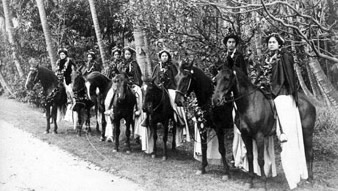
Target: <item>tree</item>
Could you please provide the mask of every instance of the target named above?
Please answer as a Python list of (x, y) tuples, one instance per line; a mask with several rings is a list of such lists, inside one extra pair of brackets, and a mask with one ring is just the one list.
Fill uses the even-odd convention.
[(46, 43), (46, 45), (52, 68), (54, 71), (56, 68), (56, 52), (54, 49), (53, 43), (52, 42), (51, 35), (47, 21), (46, 13), (45, 10), (43, 2), (43, 0), (36, 0), (37, 3), (40, 16), (40, 18), (43, 30)]
[(89, 0), (89, 3), (92, 17), (94, 25), (96, 36), (98, 44), (100, 51), (101, 58), (104, 68), (107, 64), (107, 62), (105, 54), (104, 47), (102, 40), (100, 29), (98, 18), (95, 6), (95, 1), (93, 0)]
[(131, 1), (129, 6), (133, 11), (133, 7), (135, 12), (133, 23), (134, 29), (133, 35), (134, 34), (136, 52), (136, 56), (137, 62), (140, 67), (143, 77), (143, 81), (147, 80), (151, 77), (151, 73), (152, 69), (151, 62), (149, 54), (149, 47), (147, 34), (145, 30), (143, 30), (141, 23), (145, 21), (143, 14), (135, 9), (137, 7), (144, 7), (143, 5), (143, 1), (141, 0), (133, 0), (135, 1)]
[(12, 56), (20, 78), (24, 76), (24, 74), (18, 57), (17, 54), (14, 42), (13, 32), (12, 30), (11, 17), (9, 11), (8, 1), (6, 0), (2, 0), (4, 12), (6, 22), (6, 26), (8, 34), (8, 40), (10, 44), (12, 53)]

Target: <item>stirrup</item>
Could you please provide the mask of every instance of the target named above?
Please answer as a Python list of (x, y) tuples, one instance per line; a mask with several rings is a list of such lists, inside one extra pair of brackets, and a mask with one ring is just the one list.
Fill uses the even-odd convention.
[(283, 143), (287, 142), (288, 140), (287, 136), (285, 135), (287, 134), (282, 133), (279, 138), (280, 142)]

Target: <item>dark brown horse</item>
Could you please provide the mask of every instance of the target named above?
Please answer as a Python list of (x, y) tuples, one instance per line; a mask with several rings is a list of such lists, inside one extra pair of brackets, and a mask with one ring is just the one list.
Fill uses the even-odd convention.
[[(240, 131), (242, 138), (247, 149), (247, 155), (249, 163), (249, 173), (253, 179), (253, 159), (252, 140), (255, 140), (257, 144), (258, 154), (258, 161), (263, 179), (265, 179), (265, 176), (263, 168), (264, 164), (264, 138), (272, 134), (275, 130), (274, 126), (275, 122), (274, 113), (271, 104), (271, 100), (267, 99), (261, 90), (253, 85), (249, 79), (237, 68), (231, 69), (226, 67), (219, 72), (216, 78), (217, 84), (213, 97), (213, 102), (217, 105), (222, 104), (226, 102), (224, 97), (228, 92), (232, 91), (234, 95), (233, 99), (236, 103), (238, 115), (238, 120), (236, 120), (236, 124)], [(313, 156), (312, 143), (313, 133), (316, 117), (316, 112), (315, 108), (305, 96), (304, 94), (299, 94), (299, 108), (302, 126), (306, 159), (308, 168), (309, 180), (313, 180), (313, 172), (312, 168), (313, 164)]]
[(104, 100), (112, 84), (111, 80), (104, 75), (99, 72), (95, 71), (87, 75), (85, 84), (86, 86), (89, 99), (93, 102), (95, 107), (96, 121), (96, 128), (97, 132), (100, 132), (100, 125), (101, 127), (101, 141), (105, 140), (105, 132), (106, 122), (104, 114), (105, 110)]
[(188, 62), (182, 61), (179, 65), (179, 71), (176, 77), (177, 87), (177, 92), (175, 100), (178, 106), (182, 106), (186, 98), (191, 92), (195, 93), (198, 103), (199, 108), (203, 111), (203, 119), (201, 119), (205, 121), (203, 128), (198, 125), (201, 136), (202, 158), (202, 163), (200, 168), (197, 174), (202, 174), (206, 172), (205, 168), (208, 164), (207, 159), (207, 132), (204, 128), (213, 128), (216, 132), (219, 144), (219, 151), (222, 157), (223, 167), (224, 165), (225, 174), (229, 174), (229, 167), (226, 161), (225, 155), (224, 136), (226, 128), (233, 128), (232, 117), (232, 103), (227, 103), (226, 105), (215, 107), (212, 106), (212, 100), (211, 100), (214, 89), (213, 83), (210, 77), (209, 77), (200, 69), (194, 66), (193, 67), (193, 62)]
[(31, 90), (36, 83), (40, 82), (43, 88), (43, 94), (45, 97), (45, 103), (46, 115), (47, 127), (45, 133), (49, 133), (50, 129), (50, 119), (51, 116), (54, 123), (54, 133), (57, 133), (58, 125), (57, 127), (57, 122), (59, 122), (66, 109), (67, 99), (67, 95), (63, 83), (58, 81), (58, 79), (54, 72), (44, 67), (40, 67), (39, 65), (34, 65), (36, 66), (31, 66), (25, 85), (26, 89)]
[(164, 128), (163, 143), (163, 160), (167, 160), (167, 144), (169, 129), (168, 127), (169, 123), (169, 119), (172, 119), (174, 124), (173, 131), (173, 136), (172, 149), (175, 150), (176, 148), (175, 138), (176, 128), (176, 124), (174, 121), (174, 111), (170, 103), (170, 100), (168, 92), (164, 87), (159, 87), (152, 81), (148, 82), (145, 82), (142, 88), (144, 94), (143, 107), (142, 105), (143, 111), (147, 114), (149, 121), (149, 126), (150, 130), (153, 135), (154, 139), (154, 145), (152, 154), (152, 158), (156, 158), (156, 150), (157, 130), (162, 127)]
[(93, 102), (88, 98), (87, 94), (87, 90), (85, 85), (86, 79), (85, 81), (85, 76), (82, 75), (81, 71), (77, 70), (79, 71), (73, 71), (72, 76), (72, 80), (73, 84), (72, 89), (74, 96), (75, 101), (72, 111), (73, 109), (73, 122), (74, 128), (77, 132), (79, 136), (81, 136), (83, 123), (84, 125), (84, 122), (86, 126), (85, 130), (87, 134), (88, 133), (91, 132), (90, 123), (90, 110), (93, 105)]
[(130, 142), (131, 126), (133, 126), (134, 121), (133, 117), (134, 113), (134, 107), (136, 103), (136, 98), (128, 84), (128, 79), (126, 75), (122, 73), (123, 74), (118, 74), (113, 78), (113, 82), (112, 86), (116, 89), (115, 90), (112, 102), (113, 113), (111, 116), (112, 121), (113, 125), (113, 133), (115, 142), (115, 146), (113, 150), (113, 152), (117, 152), (119, 148), (119, 144), (120, 126), (121, 119), (124, 119), (126, 122), (126, 138), (127, 151), (125, 152), (129, 153), (131, 150), (130, 146)]

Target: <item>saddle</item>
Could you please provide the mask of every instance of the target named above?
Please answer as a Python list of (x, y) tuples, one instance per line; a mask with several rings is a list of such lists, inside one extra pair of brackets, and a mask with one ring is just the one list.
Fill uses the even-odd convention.
[(272, 128), (270, 134), (269, 132), (269, 136), (276, 134), (276, 130), (277, 122), (279, 122), (278, 117), (278, 116), (275, 104), (274, 99), (272, 92), (268, 90), (268, 89), (263, 86), (260, 88), (259, 89), (263, 94), (268, 101), (269, 101), (271, 109), (272, 110), (275, 121), (275, 123)]

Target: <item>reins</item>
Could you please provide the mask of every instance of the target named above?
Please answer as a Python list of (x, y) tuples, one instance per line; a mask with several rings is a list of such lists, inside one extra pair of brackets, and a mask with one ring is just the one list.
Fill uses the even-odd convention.
[(162, 95), (161, 99), (159, 103), (153, 110), (153, 112), (157, 110), (162, 104), (165, 98), (165, 92), (166, 92), (168, 91), (164, 88), (157, 87), (160, 88), (162, 91)]
[[(230, 100), (228, 101), (229, 100), (224, 100), (224, 103), (227, 103), (234, 102), (243, 98), (244, 97), (248, 96), (252, 94), (257, 91), (259, 87), (255, 87), (253, 90), (246, 94), (241, 95), (235, 98), (235, 96), (231, 96)], [(238, 84), (238, 80), (236, 72), (234, 71), (235, 80), (236, 84)], [(234, 85), (233, 83), (231, 87)]]

